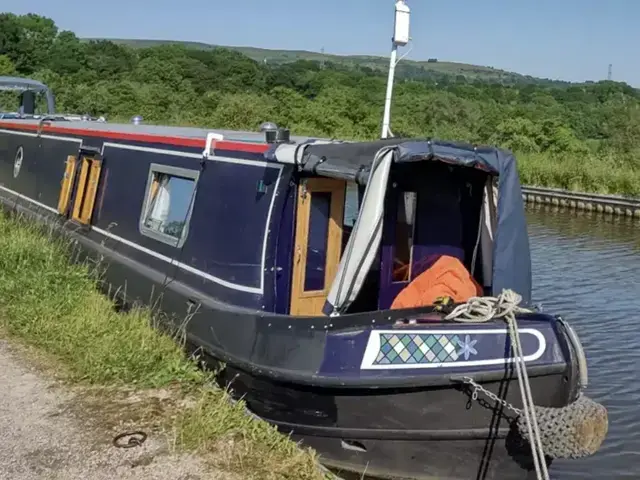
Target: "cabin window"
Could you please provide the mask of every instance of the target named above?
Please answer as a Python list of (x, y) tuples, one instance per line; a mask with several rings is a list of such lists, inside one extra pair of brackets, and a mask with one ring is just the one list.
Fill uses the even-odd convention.
[(312, 192), (311, 197), (309, 227), (309, 233), (307, 241), (307, 261), (305, 270), (304, 291), (315, 291), (324, 290), (325, 286), (325, 269), (327, 254), (329, 222), (331, 209), (332, 192)]
[(342, 253), (345, 249), (354, 227), (360, 210), (360, 192), (358, 186), (353, 182), (347, 182), (346, 185), (345, 200), (343, 217), (342, 242)]
[(416, 192), (403, 192), (400, 196), (397, 205), (397, 215), (395, 227), (393, 278), (393, 282), (404, 282), (409, 281), (410, 277), (412, 250), (414, 241), (416, 200), (417, 196)]
[(343, 222), (343, 226), (348, 228), (351, 230), (354, 226), (360, 209), (359, 192), (357, 185), (353, 182), (347, 182), (346, 186), (344, 215)]
[(198, 171), (156, 164), (152, 164), (150, 169), (144, 203), (141, 217), (140, 228), (142, 234), (176, 247), (181, 247), (186, 239), (190, 217), (194, 202), (196, 185), (199, 175)]

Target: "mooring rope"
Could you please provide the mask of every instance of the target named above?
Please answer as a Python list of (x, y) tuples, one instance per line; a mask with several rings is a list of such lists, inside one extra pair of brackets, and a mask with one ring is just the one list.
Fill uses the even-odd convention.
[(522, 297), (514, 291), (506, 289), (497, 297), (473, 297), (465, 303), (455, 308), (445, 319), (465, 323), (483, 323), (498, 318), (504, 318), (507, 323), (509, 330), (519, 386), (523, 405), (523, 410), (526, 420), (534, 464), (538, 480), (549, 480), (549, 476), (535, 411), (535, 407), (532, 396), (530, 384), (524, 359), (516, 317), (516, 313), (530, 313), (532, 311), (519, 306)]

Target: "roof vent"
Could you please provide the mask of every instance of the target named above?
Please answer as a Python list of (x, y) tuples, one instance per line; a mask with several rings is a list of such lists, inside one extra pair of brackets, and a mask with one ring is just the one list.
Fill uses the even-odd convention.
[(286, 128), (279, 128), (278, 131), (277, 142), (280, 143), (289, 143), (290, 141), (290, 130)]
[(290, 140), (290, 133), (289, 129), (283, 128), (279, 128), (276, 130), (267, 130), (265, 133), (265, 138), (267, 143), (288, 143)]
[(276, 123), (267, 121), (260, 125), (260, 131), (265, 134), (265, 141), (268, 143), (288, 143), (290, 140), (290, 134), (288, 129), (278, 127)]
[(271, 131), (275, 131), (279, 128), (278, 127), (276, 123), (267, 121), (268, 122), (263, 122), (260, 126), (260, 131), (263, 132)]

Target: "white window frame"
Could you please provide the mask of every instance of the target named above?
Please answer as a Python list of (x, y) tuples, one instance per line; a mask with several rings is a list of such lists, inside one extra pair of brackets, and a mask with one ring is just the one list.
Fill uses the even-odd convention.
[[(189, 228), (197, 191), (200, 171), (196, 170), (155, 163), (150, 164), (141, 213), (139, 217), (139, 231), (143, 235), (177, 248), (182, 248), (188, 236)], [(148, 213), (151, 186), (153, 183), (154, 174), (158, 173), (190, 179), (194, 181), (193, 199), (190, 203), (181, 236), (178, 238), (160, 232), (150, 228), (145, 225), (145, 221)]]

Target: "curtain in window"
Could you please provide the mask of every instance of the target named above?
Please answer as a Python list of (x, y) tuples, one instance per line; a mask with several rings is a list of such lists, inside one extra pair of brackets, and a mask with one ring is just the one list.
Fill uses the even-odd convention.
[(154, 200), (153, 198), (148, 220), (149, 226), (158, 230), (158, 231), (162, 231), (168, 219), (171, 199), (169, 187), (169, 183), (170, 177), (167, 175), (163, 175), (160, 180)]

